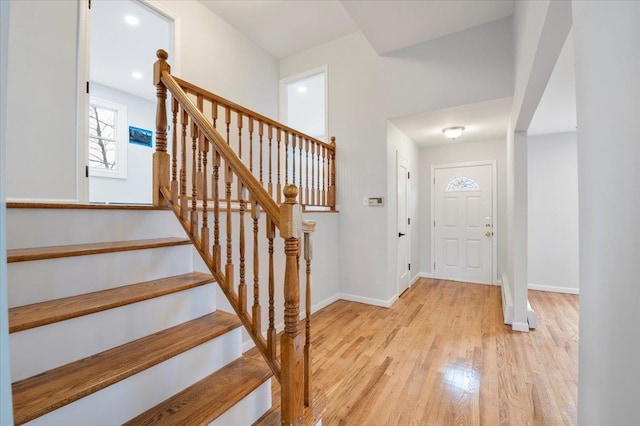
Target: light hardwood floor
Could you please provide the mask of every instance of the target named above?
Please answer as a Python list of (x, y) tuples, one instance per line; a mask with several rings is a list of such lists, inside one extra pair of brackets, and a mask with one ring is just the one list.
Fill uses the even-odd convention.
[[(500, 287), (436, 280), (420, 279), (389, 309), (340, 300), (312, 316), (313, 350), (313, 376), (316, 386), (327, 392), (328, 406), (322, 425), (551, 425), (576, 424), (578, 339), (578, 296), (529, 291), (530, 303), (538, 315), (539, 329), (526, 333), (514, 332), (502, 323)], [(279, 385), (273, 384), (274, 406), (279, 404)]]

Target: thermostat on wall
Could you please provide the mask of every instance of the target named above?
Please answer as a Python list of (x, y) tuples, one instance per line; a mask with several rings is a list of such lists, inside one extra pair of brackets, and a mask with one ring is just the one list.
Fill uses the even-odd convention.
[(367, 206), (383, 206), (384, 204), (384, 198), (382, 197), (370, 197), (364, 199), (364, 205)]

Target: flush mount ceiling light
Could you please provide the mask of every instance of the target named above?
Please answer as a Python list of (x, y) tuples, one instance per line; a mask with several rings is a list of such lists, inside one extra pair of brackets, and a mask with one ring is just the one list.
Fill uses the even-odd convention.
[(443, 129), (442, 132), (449, 138), (453, 140), (460, 136), (462, 136), (461, 135), (465, 129), (466, 128), (461, 126), (457, 126), (455, 127), (451, 127)]
[(142, 73), (138, 72), (132, 72), (131, 76), (135, 79), (142, 79), (143, 75)]
[(139, 23), (139, 19), (136, 17), (132, 15), (126, 15), (124, 18), (125, 22), (132, 26), (137, 26)]

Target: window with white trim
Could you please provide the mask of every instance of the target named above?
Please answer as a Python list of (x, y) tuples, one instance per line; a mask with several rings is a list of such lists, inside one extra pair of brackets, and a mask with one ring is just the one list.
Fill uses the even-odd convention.
[(472, 178), (463, 176), (461, 177), (457, 177), (450, 181), (446, 189), (447, 192), (460, 191), (476, 191), (480, 190), (478, 183)]
[(97, 176), (123, 179), (127, 177), (127, 148), (128, 144), (127, 117), (127, 106), (118, 104), (92, 97), (90, 101), (89, 114), (89, 170), (91, 176)]

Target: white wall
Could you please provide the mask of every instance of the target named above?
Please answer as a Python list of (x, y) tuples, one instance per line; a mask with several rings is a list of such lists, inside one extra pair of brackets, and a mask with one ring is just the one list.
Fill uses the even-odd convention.
[(153, 144), (151, 148), (137, 144), (133, 144), (126, 140), (127, 152), (127, 179), (120, 179), (94, 176), (90, 177), (90, 202), (103, 202), (152, 204), (152, 155), (155, 151), (156, 137), (155, 117), (156, 111), (156, 103), (152, 101), (92, 82), (91, 95), (94, 97), (127, 106), (127, 135), (129, 126), (151, 130), (153, 134)]
[[(410, 174), (409, 185), (409, 208), (407, 213), (411, 223), (407, 228), (407, 232), (410, 243), (410, 259), (411, 269), (409, 273), (409, 283), (411, 283), (418, 277), (421, 270), (420, 257), (420, 245), (419, 232), (421, 219), (418, 208), (419, 204), (420, 183), (419, 178), (419, 153), (417, 145), (388, 120), (387, 125), (387, 169), (388, 175), (386, 200), (397, 200), (397, 156), (409, 161)], [(389, 210), (387, 227), (388, 275), (389, 282), (397, 282), (398, 270), (397, 245), (398, 241), (397, 230), (397, 202), (393, 202)]]
[(76, 180), (77, 169), (76, 160), (77, 54), (78, 2), (57, 0), (44, 1), (12, 1), (9, 35), (9, 54), (7, 98), (7, 199), (40, 199), (73, 200), (77, 199)]
[(580, 255), (580, 303), (579, 394), (578, 421), (580, 425), (627, 424), (637, 423), (640, 366), (637, 361), (640, 350), (640, 324), (638, 320), (640, 309), (640, 286), (638, 282), (640, 227), (638, 220), (640, 216), (640, 120), (640, 78), (640, 53), (638, 49), (640, 2), (574, 1), (573, 8), (577, 98)]
[(5, 153), (6, 141), (6, 100), (8, 60), (8, 38), (10, 3), (3, 0), (0, 4), (0, 424), (5, 425), (12, 424), (13, 420), (9, 350), (8, 337), (8, 317), (6, 259), (6, 165)]
[(437, 165), (487, 160), (496, 160), (497, 176), (497, 211), (495, 215), (497, 222), (497, 234), (498, 253), (496, 279), (506, 263), (506, 253), (505, 249), (506, 243), (506, 162), (505, 141), (498, 140), (485, 142), (455, 143), (429, 148), (420, 149), (419, 162), (419, 186), (420, 190), (419, 195), (420, 226), (419, 231), (421, 272), (430, 275), (433, 271), (431, 257), (431, 235), (433, 227), (429, 226), (432, 222), (431, 213), (431, 166)]
[(460, 34), (449, 36), (383, 57), (378, 56), (361, 33), (354, 33), (284, 59), (280, 62), (280, 77), (285, 78), (323, 65), (328, 65), (329, 115), (329, 135), (337, 136), (337, 196), (340, 209), (340, 242), (341, 252), (340, 279), (341, 291), (372, 303), (387, 305), (392, 302), (396, 292), (396, 280), (389, 265), (389, 229), (395, 209), (395, 198), (388, 197), (383, 208), (364, 207), (362, 201), (364, 197), (384, 196), (389, 193), (389, 174), (396, 169), (388, 169), (391, 159), (387, 150), (387, 119), (402, 115), (434, 110), (453, 105), (473, 103), (512, 95), (511, 65), (512, 60), (510, 19), (472, 28)]
[[(79, 1), (26, 1), (13, 2), (9, 37), (9, 81), (7, 97), (7, 158), (7, 197), (11, 199), (38, 199), (74, 201), (78, 199), (77, 180), (77, 88), (77, 58), (79, 7), (83, 7)], [(177, 57), (169, 59), (179, 76), (270, 117), (276, 117), (278, 109), (278, 62), (251, 42), (243, 35), (198, 2), (163, 1), (149, 3), (176, 17)]]
[(528, 277), (529, 289), (575, 293), (579, 292), (578, 255), (579, 251), (578, 224), (578, 190), (577, 141), (576, 132), (528, 136)]

